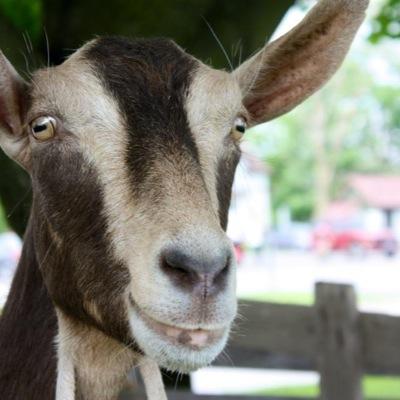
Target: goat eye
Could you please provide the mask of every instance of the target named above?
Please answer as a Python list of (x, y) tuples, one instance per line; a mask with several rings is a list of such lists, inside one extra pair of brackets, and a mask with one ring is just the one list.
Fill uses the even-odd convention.
[(234, 124), (232, 132), (233, 137), (238, 140), (241, 139), (247, 128), (247, 123), (244, 117), (237, 117), (234, 122)]
[(39, 117), (32, 122), (30, 128), (31, 128), (31, 132), (35, 139), (40, 141), (44, 141), (52, 138), (55, 136), (56, 126), (56, 120), (49, 116), (43, 116)]

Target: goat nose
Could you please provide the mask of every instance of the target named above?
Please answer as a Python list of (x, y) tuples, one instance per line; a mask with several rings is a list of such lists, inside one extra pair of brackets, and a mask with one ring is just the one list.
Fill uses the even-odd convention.
[(232, 259), (230, 248), (226, 247), (213, 254), (205, 253), (196, 255), (179, 248), (170, 248), (163, 251), (161, 258), (161, 266), (163, 270), (178, 286), (187, 288), (192, 291), (198, 288), (209, 295), (218, 292), (224, 288), (227, 276), (231, 267)]

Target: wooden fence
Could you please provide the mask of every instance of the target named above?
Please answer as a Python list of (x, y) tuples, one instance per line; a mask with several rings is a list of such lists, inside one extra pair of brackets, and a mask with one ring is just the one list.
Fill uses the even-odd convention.
[[(395, 375), (400, 375), (400, 318), (386, 315), (358, 312), (355, 292), (352, 286), (320, 283), (316, 287), (316, 300), (313, 307), (254, 302), (241, 302), (239, 310), (242, 317), (235, 330), (237, 334), (233, 336), (226, 352), (230, 357), (221, 357), (213, 364), (221, 366), (297, 370), (314, 370), (320, 373), (320, 391), (322, 400), (363, 400), (362, 387), (362, 378), (365, 373)], [(190, 399), (219, 400), (225, 399), (238, 400), (246, 397), (195, 396), (189, 393), (171, 392), (169, 400), (186, 400)]]

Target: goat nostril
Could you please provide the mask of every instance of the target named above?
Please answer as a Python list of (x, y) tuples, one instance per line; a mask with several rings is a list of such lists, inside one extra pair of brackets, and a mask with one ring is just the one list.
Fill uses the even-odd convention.
[(169, 268), (173, 269), (175, 273), (183, 275), (188, 274), (188, 271), (181, 267), (174, 266), (170, 265), (168, 265), (168, 269)]
[(182, 274), (186, 274), (187, 272), (184, 268), (178, 267), (171, 267), (174, 268), (175, 271)]
[(160, 256), (160, 266), (164, 273), (166, 274), (179, 285), (186, 284), (192, 289), (198, 286), (206, 286), (210, 288), (222, 287), (228, 276), (231, 269), (231, 263), (232, 259), (230, 255), (222, 252), (213, 255), (205, 254), (196, 254), (186, 253), (179, 249), (171, 248), (162, 252)]
[(160, 260), (160, 264), (161, 268), (165, 274), (169, 276), (178, 286), (184, 285), (188, 287), (193, 287), (197, 280), (195, 271), (194, 271), (187, 266), (186, 260), (184, 256), (178, 252), (170, 251), (166, 251), (161, 255)]
[(230, 266), (230, 260), (228, 260), (225, 266), (221, 271), (220, 273), (223, 274), (227, 274), (229, 272)]
[(161, 258), (160, 263), (163, 270), (169, 273), (173, 272), (173, 273), (181, 275), (185, 275), (188, 274), (188, 270), (180, 264), (177, 260), (172, 257), (168, 257), (168, 254), (166, 254), (161, 256)]
[(228, 256), (225, 264), (223, 268), (219, 270), (220, 271), (216, 273), (213, 279), (213, 283), (215, 284), (219, 281), (226, 279), (226, 278), (230, 271), (231, 267), (231, 258), (232, 257)]

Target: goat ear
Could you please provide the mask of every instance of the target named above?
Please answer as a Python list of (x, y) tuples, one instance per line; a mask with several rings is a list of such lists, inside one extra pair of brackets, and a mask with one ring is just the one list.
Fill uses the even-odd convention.
[(27, 161), (27, 144), (28, 140), (24, 134), (24, 121), (26, 112), (27, 98), (27, 85), (1, 51), (0, 52), (0, 146), (9, 157), (26, 167)]
[(252, 118), (251, 124), (258, 124), (272, 119), (289, 111), (299, 104), (318, 89), (331, 77), (341, 64), (365, 15), (365, 11), (368, 5), (368, 0), (320, 0), (299, 25), (277, 40), (267, 45), (233, 72), (239, 82), (243, 95), (244, 103)]

